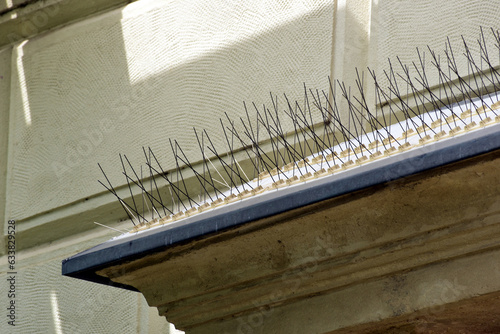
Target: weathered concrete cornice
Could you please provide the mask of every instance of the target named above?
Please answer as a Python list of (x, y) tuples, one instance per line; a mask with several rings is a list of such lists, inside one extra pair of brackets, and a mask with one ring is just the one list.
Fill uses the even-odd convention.
[(27, 0), (15, 0), (10, 4), (4, 1), (0, 5), (0, 47), (21, 41), (23, 39), (35, 36), (43, 32), (79, 19), (132, 2), (131, 0), (97, 0), (89, 1), (67, 0), (49, 0), (45, 1)]
[[(179, 328), (191, 333), (221, 333), (225, 331), (237, 331), (241, 319), (259, 316), (268, 322), (253, 327), (254, 333), (270, 333), (281, 309), (304, 304), (306, 317), (312, 318), (334, 304), (313, 303), (349, 289), (356, 289), (401, 275), (475, 257), (490, 256), (500, 249), (500, 159), (498, 151), (480, 157), (422, 173), (418, 175), (333, 199), (258, 221), (218, 234), (167, 249), (163, 252), (147, 256), (141, 259), (99, 270), (98, 274), (108, 277), (115, 282), (132, 286), (142, 292), (150, 305), (158, 307), (160, 313)], [(481, 289), (458, 294), (440, 304), (468, 298), (472, 294), (493, 292), (500, 289), (499, 267), (481, 274), (489, 283), (479, 284)], [(316, 323), (307, 323), (307, 319), (300, 320), (311, 333), (322, 333), (357, 323), (324, 318)], [(439, 304), (433, 301), (408, 300), (404, 309), (408, 312)], [(392, 310), (392, 317), (401, 310)], [(482, 260), (473, 260), (479, 265)], [(361, 297), (354, 294), (353, 299)], [(367, 298), (366, 303), (373, 303)]]
[[(328, 333), (340, 329), (411, 313), (426, 308), (463, 300), (500, 290), (500, 267), (494, 267), (500, 254), (500, 149), (500, 133), (497, 125), (420, 147), (323, 179), (319, 178), (296, 188), (291, 187), (240, 202), (178, 222), (106, 242), (63, 261), (63, 274), (97, 282), (115, 284), (140, 291), (151, 305), (180, 329), (192, 334), (236, 332), (271, 333), (290, 333), (295, 332)], [(452, 296), (442, 296), (442, 285), (452, 287)]]
[(416, 312), (410, 316), (404, 315), (384, 320), (377, 323), (370, 323), (335, 331), (332, 333), (339, 334), (389, 334), (412, 333), (469, 333), (473, 334), (484, 333), (496, 333), (500, 332), (500, 321), (498, 321), (498, 309), (500, 309), (500, 292), (496, 292), (475, 297), (461, 301), (423, 309)]

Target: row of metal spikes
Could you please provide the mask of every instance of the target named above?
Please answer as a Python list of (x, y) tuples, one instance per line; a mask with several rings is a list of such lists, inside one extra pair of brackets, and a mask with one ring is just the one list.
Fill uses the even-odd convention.
[[(175, 171), (166, 171), (151, 148), (143, 148), (145, 167), (134, 168), (126, 155), (120, 156), (122, 170), (130, 196), (127, 200), (119, 195), (100, 165), (105, 181), (100, 183), (116, 197), (135, 227), (152, 220), (193, 214), (222, 203), (229, 198), (244, 197), (243, 194), (256, 194), (262, 190), (262, 180), (268, 178), (274, 183), (288, 181), (323, 170), (346, 165), (365, 156), (372, 156), (381, 151), (389, 152), (396, 147), (404, 147), (410, 135), (416, 135), (423, 141), (431, 136), (437, 137), (446, 130), (450, 132), (469, 125), (463, 117), (476, 115), (483, 121), (486, 109), (498, 117), (496, 109), (483, 100), (497, 98), (500, 87), (500, 74), (487, 47), (483, 28), (478, 39), (479, 58), (474, 58), (466, 41), (462, 37), (465, 60), (467, 64), (467, 75), (461, 75), (450, 40), (446, 42), (444, 61), (429, 48), (431, 69), (438, 80), (437, 89), (429, 84), (429, 70), (424, 53), (417, 49), (418, 62), (406, 65), (396, 56), (399, 72), (395, 70), (389, 59), (389, 70), (383, 72), (387, 87), (383, 89), (374, 71), (368, 68), (375, 98), (374, 109), (368, 102), (364, 77), (356, 68), (355, 93), (341, 81), (330, 81), (329, 91), (308, 90), (304, 85), (304, 104), (293, 102), (284, 96), (285, 108), (278, 107), (278, 97), (271, 94), (272, 108), (253, 106), (255, 117), (253, 122), (246, 104), (244, 104), (245, 116), (233, 121), (225, 112), (225, 118), (220, 120), (225, 143), (224, 153), (220, 152), (207, 131), (193, 129), (201, 155), (201, 164), (192, 164), (176, 139), (168, 141), (175, 166)], [(192, 187), (188, 187), (185, 177), (188, 173), (196, 179), (201, 194), (192, 195)], [(500, 58), (500, 31), (490, 29), (495, 41), (494, 46)], [(251, 171), (241, 168), (241, 158), (249, 163)], [(400, 127), (398, 136), (393, 133), (394, 124)], [(460, 114), (451, 109), (458, 106)], [(341, 152), (334, 151), (334, 147), (342, 148)], [(321, 163), (313, 163), (311, 156)], [(468, 103), (457, 103), (463, 99)]]

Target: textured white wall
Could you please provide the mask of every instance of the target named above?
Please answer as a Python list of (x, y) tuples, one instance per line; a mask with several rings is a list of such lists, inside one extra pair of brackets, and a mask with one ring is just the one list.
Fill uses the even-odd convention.
[[(394, 67), (398, 69), (396, 56), (400, 57), (401, 61), (411, 67), (412, 61), (418, 62), (416, 47), (426, 54), (426, 59), (429, 69), (431, 59), (427, 48), (427, 44), (441, 56), (442, 65), (447, 66), (445, 62), (445, 43), (448, 36), (454, 49), (454, 53), (460, 70), (467, 75), (467, 67), (465, 59), (462, 55), (464, 51), (461, 36), (464, 37), (479, 64), (479, 47), (477, 43), (480, 33), (480, 26), (484, 27), (486, 40), (489, 44), (492, 58), (496, 65), (500, 64), (498, 48), (493, 47), (490, 27), (500, 30), (500, 1), (463, 1), (459, 0), (451, 1), (429, 0), (420, 1), (402, 0), (374, 0), (372, 7), (370, 48), (370, 57), (369, 66), (378, 71), (381, 85), (387, 86), (387, 81), (382, 78), (382, 70), (388, 68), (388, 58), (391, 58)], [(429, 84), (433, 85), (438, 83), (438, 77), (433, 72), (429, 72)]]
[(370, 22), (372, 1), (362, 0), (338, 0), (337, 3), (334, 24), (334, 43), (332, 69), (334, 79), (346, 82), (346, 86), (354, 85), (355, 73), (355, 67), (364, 72), (367, 65), (369, 55), (370, 37)]
[[(142, 145), (151, 146), (159, 152), (167, 152), (168, 138), (176, 138), (185, 144), (186, 151), (197, 150), (191, 126), (217, 129), (224, 111), (234, 116), (244, 113), (242, 101), (269, 102), (268, 91), (294, 93), (300, 98), (303, 81), (314, 88), (325, 88), (330, 69), (333, 12), (332, 1), (252, 1), (231, 1), (209, 2), (199, 0), (186, 2), (170, 1), (141, 1), (132, 4), (127, 8), (94, 18), (29, 41), (17, 46), (12, 79), (10, 139), (7, 216), (22, 219), (59, 207), (104, 190), (95, 180), (100, 177), (97, 162), (102, 163), (111, 174), (123, 183), (119, 168), (118, 152), (125, 152), (134, 161), (142, 161)], [(167, 168), (173, 166), (172, 161), (164, 161)]]
[[(3, 217), (0, 221), (1, 231), (5, 234), (6, 230), (4, 223), (6, 196), (5, 192), (6, 190), (6, 176), (8, 144), (7, 145), (8, 137), (9, 111), (10, 79), (11, 49), (9, 48), (0, 51), (0, 217)], [(0, 247), (4, 248), (4, 241), (3, 238), (0, 242)]]
[[(4, 318), (0, 323), (0, 333), (51, 333), (55, 334), (68, 333), (76, 334), (99, 333), (168, 333), (168, 325), (164, 318), (160, 318), (155, 308), (149, 308), (144, 298), (141, 294), (116, 288), (61, 276), (61, 261), (70, 255), (91, 247), (97, 242), (103, 242), (113, 235), (106, 230), (99, 230), (92, 233), (88, 233), (84, 236), (76, 235), (68, 240), (64, 240), (32, 250), (17, 252), (16, 279), (16, 327), (11, 327)], [(8, 282), (2, 273), (0, 283), (1, 299), (5, 304), (8, 288)]]

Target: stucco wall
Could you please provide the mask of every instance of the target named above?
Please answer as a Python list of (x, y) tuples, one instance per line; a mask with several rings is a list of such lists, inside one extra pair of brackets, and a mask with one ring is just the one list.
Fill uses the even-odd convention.
[[(5, 207), (6, 199), (5, 195), (6, 185), (7, 150), (8, 143), (9, 105), (10, 97), (9, 99), (10, 91), (10, 77), (11, 51), (10, 47), (0, 51), (0, 158), (0, 217), (5, 217)], [(0, 243), (3, 250), (3, 237)], [(5, 232), (2, 227), (2, 233)], [(2, 226), (3, 228), (3, 218), (2, 220)]]
[[(471, 53), (476, 57), (476, 61), (480, 66), (479, 47), (477, 41), (480, 37), (480, 26), (484, 28), (486, 41), (490, 47), (489, 51), (494, 65), (500, 64), (498, 48), (492, 46), (493, 38), (489, 28), (499, 29), (500, 20), (496, 14), (500, 9), (500, 3), (496, 1), (442, 1), (432, 0), (418, 1), (402, 0), (398, 1), (384, 0), (373, 1), (370, 29), (370, 55), (369, 66), (378, 71), (380, 75), (381, 85), (386, 85), (387, 81), (383, 79), (382, 70), (388, 68), (388, 58), (391, 58), (394, 68), (400, 68), (396, 56), (400, 58), (403, 64), (408, 64), (411, 69), (413, 60), (418, 64), (419, 59), (416, 54), (416, 47), (425, 55), (429, 69), (431, 58), (427, 46), (434, 50), (439, 55), (443, 66), (447, 66), (446, 59), (444, 52), (447, 38), (449, 38), (453, 48), (459, 70), (467, 75), (467, 60), (462, 56), (463, 50), (462, 35), (469, 46)], [(436, 73), (429, 70), (428, 76), (430, 86), (438, 84), (438, 77)], [(414, 76), (418, 75), (414, 72)]]
[[(11, 99), (10, 146), (7, 216), (28, 220), (35, 215), (66, 205), (104, 191), (96, 181), (99, 176), (97, 161), (110, 171), (110, 177), (125, 182), (119, 169), (118, 151), (126, 153), (132, 161), (142, 161), (142, 146), (150, 146), (158, 152), (166, 152), (168, 138), (175, 138), (184, 144), (187, 152), (198, 150), (192, 131), (193, 126), (210, 130), (219, 129), (219, 119), (226, 111), (232, 116), (244, 115), (242, 101), (268, 102), (269, 91), (298, 93), (300, 97), (303, 82), (318, 88), (325, 88), (329, 71), (333, 9), (329, 1), (318, 1), (312, 4), (271, 2), (261, 6), (246, 2), (192, 2), (181, 4), (177, 2), (145, 1), (135, 3), (124, 9), (100, 16), (15, 46)], [(164, 161), (165, 168), (173, 168), (173, 161)]]

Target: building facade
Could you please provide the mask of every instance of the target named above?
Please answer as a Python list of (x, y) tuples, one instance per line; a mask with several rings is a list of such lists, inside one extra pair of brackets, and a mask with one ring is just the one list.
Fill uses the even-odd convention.
[[(99, 226), (95, 222), (120, 229), (131, 227), (118, 203), (96, 180), (102, 178), (97, 162), (101, 164), (113, 180), (122, 180), (118, 153), (124, 153), (133, 161), (141, 161), (143, 146), (166, 153), (169, 138), (177, 139), (194, 159), (197, 146), (192, 127), (216, 132), (225, 112), (236, 119), (245, 113), (242, 101), (269, 104), (269, 92), (280, 95), (285, 93), (293, 100), (302, 100), (303, 84), (313, 89), (328, 90), (328, 76), (354, 86), (357, 68), (368, 76), (366, 66), (380, 74), (381, 84), (387, 84), (382, 74), (388, 67), (387, 59), (399, 56), (403, 63), (417, 62), (415, 48), (443, 50), (447, 36), (454, 43), (460, 43), (462, 35), (471, 41), (479, 38), (479, 26), (498, 28), (500, 3), (493, 1), (396, 1), (392, 0), (242, 1), (162, 1), (158, 0), (77, 2), (73, 0), (33, 1), (7, 0), (0, 3), (0, 213), (4, 236), (1, 240), (1, 307), (10, 307), (11, 300), (15, 300), (15, 326), (10, 325), (6, 316), (0, 324), (1, 333), (169, 333), (169, 323), (148, 305), (142, 295), (61, 276), (61, 260), (113, 237), (118, 232)], [(9, 225), (15, 220), (15, 298), (8, 297), (11, 287), (9, 261)], [(366, 86), (369, 101), (376, 102), (372, 89)], [(176, 162), (165, 160), (164, 168), (173, 169)], [(438, 76), (429, 78), (432, 86), (440, 83)], [(216, 145), (224, 147), (223, 138), (218, 136)]]

